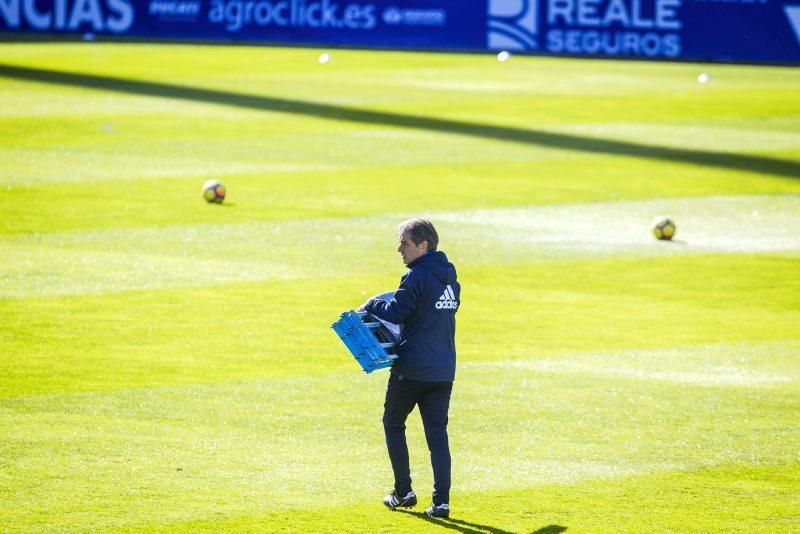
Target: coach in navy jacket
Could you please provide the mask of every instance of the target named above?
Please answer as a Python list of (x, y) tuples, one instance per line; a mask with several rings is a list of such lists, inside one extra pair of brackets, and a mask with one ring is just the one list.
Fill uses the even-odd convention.
[(456, 280), (456, 269), (443, 252), (437, 251), (438, 235), (430, 221), (415, 219), (400, 225), (400, 243), (398, 250), (410, 271), (403, 276), (399, 287), (389, 302), (373, 299), (366, 304), (365, 310), (382, 320), (401, 325), (397, 351), (398, 357), (392, 367), (387, 389), (383, 420), (389, 454), (395, 477), (394, 491), (384, 499), (384, 504), (391, 508), (415, 506), (418, 500), (412, 489), (404, 422), (415, 405), (419, 407), (431, 456), (434, 479), (433, 503), (426, 513), (438, 517), (448, 517), (451, 467), (447, 429), (449, 404), (455, 372), (455, 315), (460, 304), (460, 285)]
[(401, 325), (400, 336), (397, 351), (398, 357), (392, 368), (392, 372), (414, 380), (427, 381), (453, 381), (455, 377), (455, 364), (456, 356), (454, 339), (455, 327), (455, 315), (460, 299), (460, 285), (456, 280), (456, 269), (442, 251), (431, 251), (413, 260), (408, 266), (410, 271), (403, 276), (400, 285), (391, 301), (371, 300), (366, 307), (366, 311), (388, 322)]

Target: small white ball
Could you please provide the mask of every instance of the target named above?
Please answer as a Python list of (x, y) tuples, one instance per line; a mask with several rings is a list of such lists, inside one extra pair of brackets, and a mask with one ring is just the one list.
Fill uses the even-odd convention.
[(707, 73), (702, 73), (697, 76), (697, 79), (698, 83), (704, 84), (708, 82), (712, 79), (711, 75)]
[(330, 61), (331, 57), (329, 53), (322, 53), (319, 57), (318, 59), (320, 64), (324, 64)]
[(500, 62), (504, 62), (508, 60), (509, 59), (511, 55), (508, 51), (502, 51), (497, 54), (497, 60)]

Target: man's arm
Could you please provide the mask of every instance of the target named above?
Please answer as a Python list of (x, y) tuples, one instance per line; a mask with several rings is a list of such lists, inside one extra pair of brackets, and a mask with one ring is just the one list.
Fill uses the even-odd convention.
[(420, 294), (419, 284), (417, 280), (417, 275), (412, 271), (402, 282), (392, 298), (388, 303), (381, 300), (372, 299), (366, 304), (365, 309), (373, 315), (390, 323), (397, 324), (402, 324), (405, 320), (413, 311), (416, 307)]

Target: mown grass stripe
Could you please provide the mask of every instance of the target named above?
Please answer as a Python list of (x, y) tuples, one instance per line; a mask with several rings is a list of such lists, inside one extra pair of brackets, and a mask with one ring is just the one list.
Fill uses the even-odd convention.
[[(0, 295), (10, 297), (104, 293), (133, 290), (199, 286), (214, 283), (336, 277), (356, 273), (367, 274), (395, 268), (393, 227), (411, 214), (395, 214), (382, 216), (299, 220), (264, 223), (174, 226), (163, 228), (113, 229), (84, 232), (63, 232), (0, 238), (0, 248), (7, 251), (0, 263)], [(442, 227), (442, 247), (459, 264), (473, 265), (616, 256), (637, 257), (692, 254), (729, 253), (743, 254), (785, 252), (796, 253), (800, 248), (800, 195), (710, 197), (592, 203), (523, 208), (435, 212), (425, 215)], [(657, 242), (649, 232), (654, 215), (670, 214), (677, 222), (678, 232), (673, 242)], [(362, 262), (364, 251), (376, 251), (368, 263)]]

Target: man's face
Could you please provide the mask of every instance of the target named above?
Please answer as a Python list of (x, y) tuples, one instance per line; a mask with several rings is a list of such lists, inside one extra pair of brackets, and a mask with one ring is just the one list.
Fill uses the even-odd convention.
[(400, 235), (400, 242), (397, 250), (400, 254), (405, 265), (408, 265), (419, 257), (428, 252), (428, 241), (422, 241), (419, 245), (415, 245), (406, 231)]

